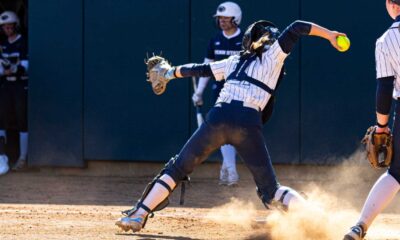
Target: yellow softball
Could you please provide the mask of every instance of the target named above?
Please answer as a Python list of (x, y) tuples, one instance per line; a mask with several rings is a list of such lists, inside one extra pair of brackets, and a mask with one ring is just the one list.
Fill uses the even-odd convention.
[(338, 36), (337, 38), (337, 42), (338, 46), (342, 49), (338, 50), (341, 52), (344, 52), (348, 50), (350, 47), (350, 42), (349, 38), (348, 38), (345, 36)]

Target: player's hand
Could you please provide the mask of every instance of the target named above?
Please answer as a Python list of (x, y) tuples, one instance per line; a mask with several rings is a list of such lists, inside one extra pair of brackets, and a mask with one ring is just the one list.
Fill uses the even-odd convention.
[(156, 55), (149, 58), (145, 60), (145, 63), (147, 67), (147, 71), (146, 74), (147, 78), (147, 82), (151, 83), (151, 84), (153, 91), (156, 95), (160, 95), (164, 93), (166, 89), (167, 84), (171, 79), (175, 78), (175, 68), (171, 66), (165, 58)]
[(203, 101), (202, 94), (198, 93), (195, 92), (192, 96), (192, 99), (194, 106), (201, 106), (203, 105)]
[(328, 38), (328, 39), (333, 47), (337, 49), (338, 51), (342, 50), (340, 46), (339, 48), (337, 41), (337, 37), (342, 36), (346, 36), (347, 38), (346, 34), (335, 31), (330, 31)]

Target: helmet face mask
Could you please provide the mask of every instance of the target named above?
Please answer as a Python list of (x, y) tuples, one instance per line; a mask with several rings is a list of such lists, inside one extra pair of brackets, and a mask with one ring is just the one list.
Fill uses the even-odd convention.
[[(266, 41), (263, 45), (264, 47), (260, 49), (262, 50), (265, 48), (267, 48), (275, 42), (280, 34), (278, 28), (271, 22), (263, 20), (260, 20), (250, 25), (245, 32), (243, 38), (242, 43), (242, 47), (244, 51), (253, 52), (256, 50), (252, 49), (251, 50), (252, 43), (256, 42), (257, 41), (262, 37), (268, 36), (268, 41)], [(255, 49), (259, 51), (260, 48)]]
[(238, 4), (237, 4), (233, 2), (223, 2), (225, 3), (221, 3), (217, 8), (216, 14), (212, 17), (215, 17), (216, 19), (217, 26), (219, 26), (219, 22), (218, 17), (232, 17), (232, 22), (235, 26), (239, 26), (242, 18), (242, 12)]

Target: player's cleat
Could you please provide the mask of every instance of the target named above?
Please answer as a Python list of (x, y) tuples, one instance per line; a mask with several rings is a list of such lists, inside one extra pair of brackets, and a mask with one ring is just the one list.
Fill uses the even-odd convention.
[(226, 171), (228, 172), (227, 182), (226, 185), (230, 187), (233, 187), (238, 186), (239, 178), (239, 176), (236, 170), (230, 170)]
[(237, 173), (236, 169), (221, 168), (220, 173), (219, 185), (234, 187), (238, 185), (239, 177), (238, 173)]
[(0, 175), (6, 174), (9, 170), (8, 159), (6, 155), (2, 154), (0, 156)]
[(144, 218), (137, 216), (133, 216), (131, 217), (124, 217), (119, 219), (115, 224), (116, 225), (126, 232), (130, 230), (134, 231), (132, 232), (137, 232), (141, 230), (143, 228), (144, 222)]
[(350, 231), (344, 236), (343, 240), (362, 240), (366, 234), (366, 233), (363, 226), (360, 224), (358, 224), (350, 228)]

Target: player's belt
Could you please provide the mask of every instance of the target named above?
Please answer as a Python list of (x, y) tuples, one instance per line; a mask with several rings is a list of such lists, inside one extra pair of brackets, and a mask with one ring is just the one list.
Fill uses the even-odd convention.
[(222, 107), (223, 104), (227, 104), (243, 106), (244, 107), (251, 108), (257, 111), (260, 111), (261, 109), (260, 107), (255, 104), (249, 102), (245, 102), (236, 100), (231, 100), (231, 102), (218, 102), (213, 106), (218, 107)]
[(246, 107), (255, 109), (256, 111), (260, 111), (261, 109), (260, 107), (255, 104), (247, 102), (243, 102), (243, 106)]

